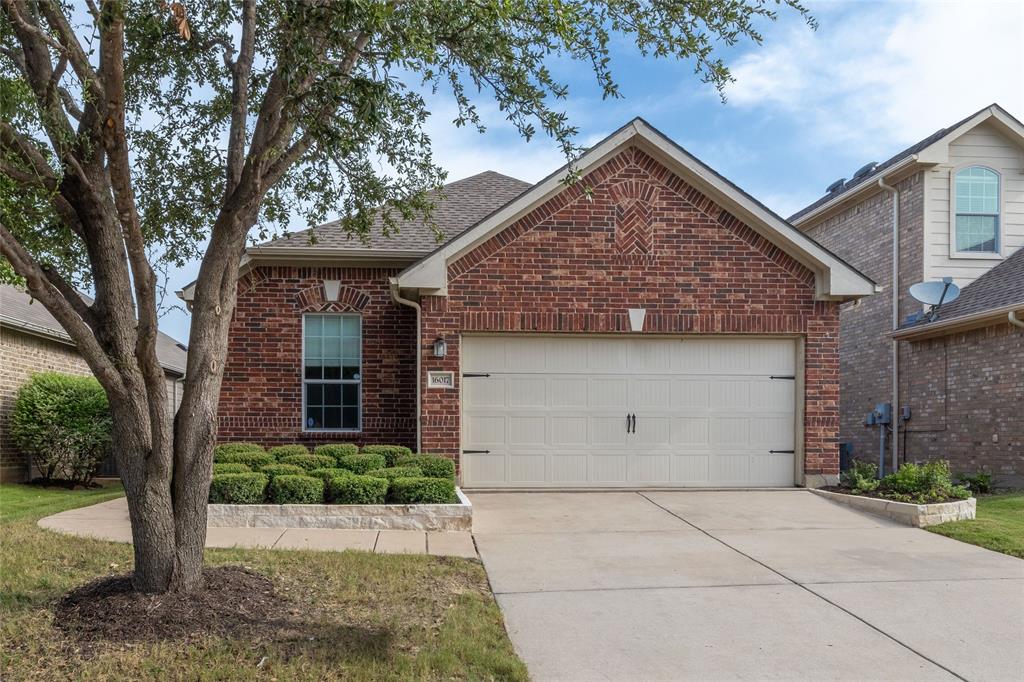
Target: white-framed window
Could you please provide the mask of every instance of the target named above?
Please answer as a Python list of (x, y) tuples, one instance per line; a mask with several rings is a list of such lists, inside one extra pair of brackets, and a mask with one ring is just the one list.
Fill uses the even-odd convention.
[(995, 170), (982, 166), (968, 166), (955, 171), (954, 175), (953, 208), (953, 252), (965, 256), (976, 254), (987, 255), (998, 254), (1000, 249), (1000, 176)]
[(361, 316), (352, 314), (311, 314), (303, 315), (303, 428), (307, 431), (357, 431), (361, 429)]

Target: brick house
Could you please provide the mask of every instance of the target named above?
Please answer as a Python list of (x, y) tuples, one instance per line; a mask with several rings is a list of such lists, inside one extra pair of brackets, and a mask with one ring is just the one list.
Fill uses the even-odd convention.
[(494, 173), (484, 173), (447, 185), (434, 218), (446, 236), (440, 243), (423, 224), (409, 223), (390, 239), (375, 231), (366, 242), (348, 239), (335, 223), (315, 228), (316, 244), (306, 231), (250, 248), (245, 255), (220, 402), (219, 439), (266, 443), (393, 442), (455, 458), (463, 486), (485, 488), (814, 485), (834, 478), (838, 471), (838, 306), (874, 293), (874, 283), (638, 118), (593, 147), (577, 163), (584, 181), (567, 187), (563, 168), (534, 186)]
[[(879, 460), (878, 432), (863, 423), (878, 402), (909, 409), (908, 421), (894, 409), (896, 438), (889, 437), (883, 456), (888, 471), (897, 462), (947, 458), (957, 472), (990, 471), (1002, 486), (1024, 486), (1024, 330), (1014, 323), (1016, 313), (1024, 316), (1024, 267), (1018, 254), (1024, 242), (1024, 126), (996, 104), (935, 133), (882, 163), (863, 166), (850, 180), (833, 183), (826, 195), (789, 218), (790, 222), (882, 285), (886, 294), (841, 305), (840, 366), (840, 441), (851, 444), (856, 459)], [(935, 320), (906, 321), (925, 307), (907, 293), (913, 283), (951, 278), (962, 290), (961, 299), (941, 307)]]
[[(31, 477), (30, 464), (24, 454), (18, 451), (10, 436), (10, 418), (19, 388), (35, 373), (53, 371), (77, 375), (90, 375), (91, 371), (60, 324), (43, 306), (17, 287), (0, 284), (0, 481), (24, 481)], [(181, 398), (180, 380), (184, 377), (187, 355), (185, 347), (161, 332), (157, 345), (158, 356), (165, 373), (167, 384), (168, 410), (172, 413), (176, 410)], [(107, 462), (101, 473), (115, 473), (112, 462)]]

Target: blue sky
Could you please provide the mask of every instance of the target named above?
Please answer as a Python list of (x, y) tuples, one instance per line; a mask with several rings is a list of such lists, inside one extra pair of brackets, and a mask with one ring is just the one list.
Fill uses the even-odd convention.
[[(1020, 118), (1024, 118), (1024, 3), (1017, 0), (954, 0), (840, 1), (804, 0), (821, 25), (812, 32), (796, 14), (782, 12), (778, 23), (763, 26), (763, 46), (741, 45), (724, 53), (737, 81), (727, 88), (725, 104), (713, 89), (696, 80), (688, 63), (640, 58), (626, 41), (615, 45), (612, 65), (624, 99), (604, 101), (586, 66), (558, 63), (554, 69), (571, 87), (565, 107), (584, 145), (600, 139), (639, 115), (784, 217), (817, 198), (833, 180), (849, 176), (867, 161), (881, 161), (910, 144), (995, 101)], [(488, 129), (485, 135), (451, 126), (454, 108), (442, 94), (431, 100), (432, 119), (429, 126), (435, 157), (453, 180), (492, 169), (528, 181), (537, 181), (565, 163), (555, 146), (542, 137), (525, 144), (492, 106), (481, 106)], [(189, 318), (181, 309), (167, 309), (161, 323), (163, 331), (187, 342)], [(197, 263), (169, 274), (168, 289), (174, 291), (195, 278)]]

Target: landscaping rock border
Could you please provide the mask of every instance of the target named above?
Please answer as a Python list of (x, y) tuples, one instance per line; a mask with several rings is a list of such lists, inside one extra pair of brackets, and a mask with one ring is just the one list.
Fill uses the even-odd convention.
[(965, 500), (931, 504), (916, 504), (863, 496), (813, 489), (811, 492), (836, 502), (891, 519), (910, 526), (921, 528), (952, 521), (976, 519), (976, 498), (972, 497)]
[(208, 527), (258, 527), (393, 530), (450, 531), (470, 531), (472, 527), (472, 505), (461, 489), (455, 488), (460, 502), (453, 504), (374, 505), (296, 504), (283, 505), (269, 504), (208, 504)]

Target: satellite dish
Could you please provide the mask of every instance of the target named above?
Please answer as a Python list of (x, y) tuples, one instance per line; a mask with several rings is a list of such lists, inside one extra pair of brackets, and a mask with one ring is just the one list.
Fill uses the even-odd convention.
[(960, 291), (959, 287), (952, 282), (952, 278), (946, 278), (942, 281), (928, 281), (915, 284), (910, 287), (909, 292), (912, 297), (918, 301), (927, 305), (938, 305), (951, 302), (959, 297)]
[(930, 322), (934, 321), (942, 304), (952, 302), (960, 296), (960, 289), (949, 276), (940, 281), (927, 281), (912, 285), (909, 290), (910, 295), (916, 300), (931, 307), (925, 318)]

